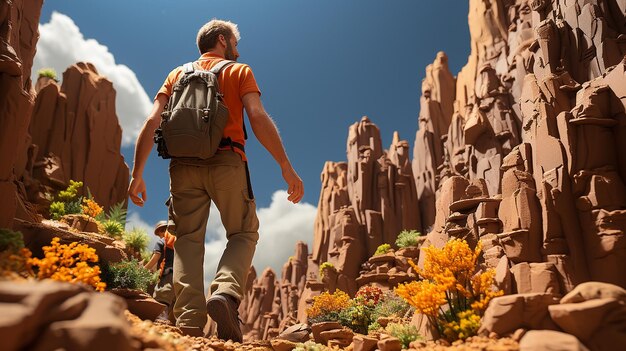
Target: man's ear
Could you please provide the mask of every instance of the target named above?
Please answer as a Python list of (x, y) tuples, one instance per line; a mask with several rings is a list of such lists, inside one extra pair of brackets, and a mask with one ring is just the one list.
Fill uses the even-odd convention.
[(223, 47), (227, 47), (227, 41), (224, 35), (223, 34), (219, 34), (218, 39), (219, 42), (223, 45), (225, 46)]

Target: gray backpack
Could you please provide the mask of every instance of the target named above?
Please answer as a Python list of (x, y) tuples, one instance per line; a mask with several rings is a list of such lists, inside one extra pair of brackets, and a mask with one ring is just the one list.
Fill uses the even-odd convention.
[(154, 140), (157, 145), (158, 155), (166, 159), (171, 158), (208, 159), (215, 154), (222, 140), (223, 133), (229, 114), (219, 91), (218, 76), (222, 69), (235, 62), (227, 60), (222, 60), (209, 71), (196, 69), (193, 63), (188, 63), (183, 66), (184, 74), (173, 87), (171, 95), (165, 109), (161, 115), (162, 119), (159, 127), (155, 132)]

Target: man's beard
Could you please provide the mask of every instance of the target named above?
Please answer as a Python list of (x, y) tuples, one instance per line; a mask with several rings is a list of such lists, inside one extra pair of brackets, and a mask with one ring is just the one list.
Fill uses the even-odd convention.
[(237, 57), (235, 57), (230, 41), (227, 41), (227, 43), (225, 53), (225, 59), (235, 61), (237, 60)]

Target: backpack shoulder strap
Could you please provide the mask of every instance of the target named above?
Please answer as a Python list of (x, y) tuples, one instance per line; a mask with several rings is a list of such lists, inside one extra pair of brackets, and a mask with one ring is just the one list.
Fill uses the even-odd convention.
[(184, 74), (190, 74), (194, 72), (195, 70), (193, 62), (189, 62), (183, 65)]
[(217, 76), (218, 76), (222, 69), (228, 66), (229, 65), (234, 63), (234, 61), (228, 60), (222, 60), (213, 67), (213, 68), (209, 71)]

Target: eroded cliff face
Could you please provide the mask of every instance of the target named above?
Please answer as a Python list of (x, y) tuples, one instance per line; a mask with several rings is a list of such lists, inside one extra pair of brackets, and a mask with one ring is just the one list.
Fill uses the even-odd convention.
[[(466, 65), (455, 78), (448, 68), (446, 55), (441, 51), (425, 71), (412, 162), (408, 157), (408, 144), (396, 135), (389, 149), (383, 149), (378, 129), (367, 117), (350, 127), (347, 145), (347, 162), (328, 162), (324, 165), (312, 252), (308, 257), (304, 287), (299, 286), (298, 321), (306, 321), (305, 308), (320, 291), (340, 289), (352, 294), (362, 285), (376, 285), (386, 289), (414, 276), (407, 259), (423, 259), (418, 252), (403, 250), (370, 259), (378, 244), (394, 242), (400, 229), (416, 229), (426, 234), (423, 245), (441, 246), (451, 238), (465, 238), (472, 246), (483, 243), (484, 266), (496, 268), (496, 282), (507, 294), (545, 292), (563, 295), (581, 282), (594, 280), (626, 287), (626, 276), (619, 269), (626, 265), (626, 136), (626, 2), (619, 0), (470, 0), (468, 20), (471, 38), (471, 52)], [(268, 296), (281, 296), (265, 312), (274, 327), (293, 323), (293, 311), (288, 316), (279, 309), (285, 298), (269, 283), (256, 282)], [(322, 278), (318, 271), (324, 261), (333, 265), (324, 265)], [(253, 297), (247, 305), (255, 305)]]
[(29, 200), (38, 205), (42, 211), (48, 204), (47, 194), (54, 194), (68, 185), (70, 179), (83, 181), (82, 195), (87, 195), (87, 188), (99, 204), (107, 208), (117, 203), (126, 201), (129, 171), (120, 150), (122, 132), (115, 110), (115, 91), (110, 81), (98, 74), (97, 70), (92, 64), (80, 62), (69, 67), (63, 74), (63, 82), (61, 86), (49, 78), (40, 78), (37, 84), (38, 92), (29, 129), (32, 140), (32, 144), (27, 161), (28, 167), (22, 177), (27, 188)]
[[(512, 292), (535, 292), (553, 289), (560, 293), (567, 293), (578, 283), (589, 280), (602, 281), (626, 287), (626, 278), (616, 268), (626, 263), (626, 248), (623, 237), (626, 226), (625, 165), (623, 136), (625, 124), (624, 76), (626, 47), (624, 36), (624, 3), (612, 1), (481, 1), (470, 1), (469, 21), (472, 40), (472, 52), (457, 81), (453, 117), (448, 133), (437, 135), (435, 126), (445, 119), (430, 118), (423, 122), (426, 130), (433, 129), (432, 139), (444, 145), (443, 159), (439, 159), (438, 146), (427, 148), (418, 130), (414, 152), (415, 160), (424, 157), (442, 161), (428, 163), (421, 173), (435, 174), (436, 198), (419, 196), (428, 208), (436, 207), (434, 222), (424, 221), (425, 227), (432, 225), (426, 243), (440, 246), (451, 237), (467, 238), (471, 242), (483, 241), (487, 266), (498, 267), (503, 285), (510, 286)], [(480, 191), (469, 191), (477, 181), (484, 185)], [(433, 94), (424, 89), (423, 100)], [(464, 200), (469, 201), (465, 206), (455, 205)]]
[(17, 211), (26, 212), (23, 202), (18, 194), (21, 190), (20, 185), (16, 176), (22, 173), (25, 165), (20, 159), (20, 154), (25, 154), (29, 144), (28, 128), (35, 97), (30, 78), (30, 74), (37, 41), (39, 37), (38, 27), (42, 1), (2, 0), (0, 4), (0, 161), (0, 209), (0, 227), (11, 227)]
[(50, 78), (40, 78), (34, 87), (30, 79), (33, 59), (39, 34), (38, 27), (42, 1), (0, 1), (0, 160), (0, 227), (12, 227), (14, 218), (32, 222), (40, 222), (41, 214), (46, 215), (50, 197), (68, 186), (70, 179), (83, 181), (86, 186), (81, 189), (81, 195), (87, 195), (88, 190), (105, 209), (117, 203), (126, 201), (129, 171), (120, 150), (122, 132), (115, 111), (115, 91), (110, 81), (99, 75), (95, 67), (88, 63), (78, 63), (68, 68), (64, 74), (62, 87)]

